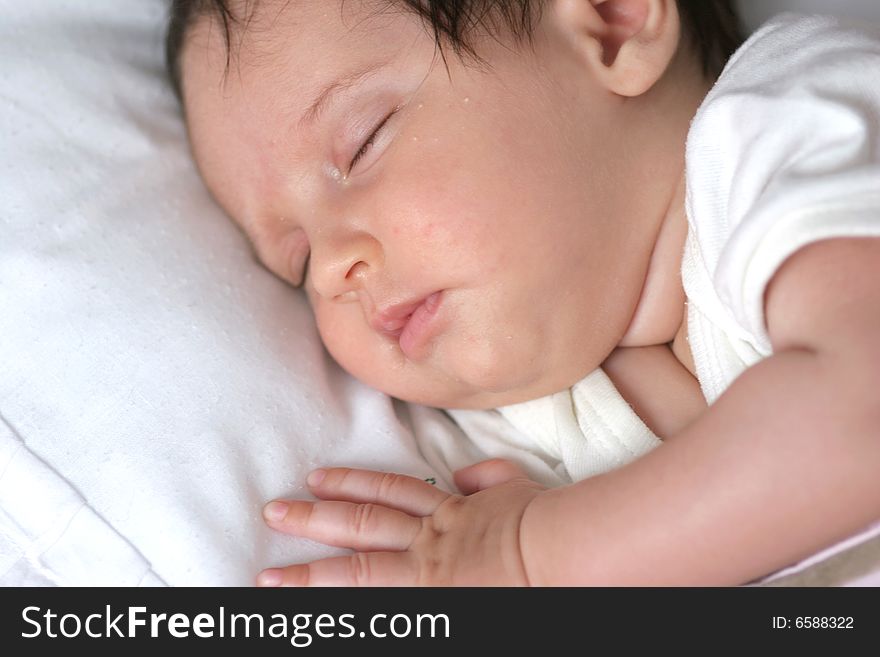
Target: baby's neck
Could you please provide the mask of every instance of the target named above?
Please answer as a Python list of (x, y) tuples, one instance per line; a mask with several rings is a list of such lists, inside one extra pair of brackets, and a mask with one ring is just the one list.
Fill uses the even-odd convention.
[[(685, 316), (685, 295), (681, 279), (681, 261), (688, 227), (685, 209), (685, 178), (682, 174), (664, 217), (660, 223), (640, 296), (628, 327), (618, 345), (622, 347), (647, 346), (672, 343), (682, 333)], [(689, 370), (692, 366), (687, 365), (691, 355), (681, 351), (681, 344), (676, 355)], [(687, 341), (681, 340), (685, 347)]]

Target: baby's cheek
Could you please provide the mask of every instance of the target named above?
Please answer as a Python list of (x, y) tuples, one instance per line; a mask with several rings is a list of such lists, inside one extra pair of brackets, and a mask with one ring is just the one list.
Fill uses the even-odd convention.
[(312, 283), (312, 278), (309, 274), (308, 269), (306, 269), (304, 275), (302, 287), (306, 294), (308, 302), (317, 315), (316, 307), (318, 302), (317, 294)]
[(328, 351), (341, 366), (355, 376), (359, 376), (358, 370), (363, 369), (363, 361), (372, 337), (363, 320), (363, 313), (358, 303), (344, 304), (328, 302), (306, 286), (306, 290), (313, 310), (321, 339)]

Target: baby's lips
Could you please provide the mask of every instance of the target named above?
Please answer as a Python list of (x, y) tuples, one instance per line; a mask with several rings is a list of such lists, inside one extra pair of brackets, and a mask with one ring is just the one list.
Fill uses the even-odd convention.
[(370, 318), (369, 322), (373, 329), (377, 331), (392, 334), (399, 334), (407, 324), (413, 313), (425, 302), (426, 296), (413, 301), (395, 304), (376, 311)]
[(408, 322), (411, 314), (405, 317), (397, 319), (377, 319), (376, 323), (378, 326), (379, 330), (389, 333), (400, 332)]

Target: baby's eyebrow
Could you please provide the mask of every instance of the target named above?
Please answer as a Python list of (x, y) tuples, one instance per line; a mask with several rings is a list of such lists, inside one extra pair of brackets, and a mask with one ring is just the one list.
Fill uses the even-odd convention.
[(323, 87), (301, 117), (298, 123), (299, 128), (303, 129), (319, 120), (321, 115), (336, 99), (339, 93), (357, 86), (388, 65), (391, 61), (378, 61), (370, 64), (340, 77)]

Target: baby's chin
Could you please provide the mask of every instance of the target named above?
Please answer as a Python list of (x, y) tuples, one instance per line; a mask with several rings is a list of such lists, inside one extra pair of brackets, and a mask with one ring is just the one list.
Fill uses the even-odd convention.
[(405, 394), (401, 395), (387, 394), (405, 402), (446, 410), (490, 410), (539, 398), (557, 392), (565, 388), (560, 388), (542, 394), (525, 391), (509, 391), (502, 393), (481, 392), (469, 395), (455, 395), (415, 396)]
[(568, 387), (564, 384), (545, 381), (530, 382), (526, 385), (521, 380), (505, 382), (493, 382), (492, 386), (478, 385), (457, 379), (452, 385), (444, 386), (437, 383), (426, 381), (419, 385), (412, 382), (407, 385), (383, 385), (379, 382), (367, 383), (392, 397), (405, 402), (447, 410), (487, 410), (531, 400), (555, 393)]
[(394, 398), (405, 402), (447, 410), (460, 409), (490, 409), (499, 405), (496, 401), (507, 397), (507, 392), (494, 392), (468, 386), (464, 381), (456, 381), (447, 386), (435, 380), (414, 381), (412, 377), (405, 381), (378, 380), (374, 377), (360, 378), (361, 382)]

